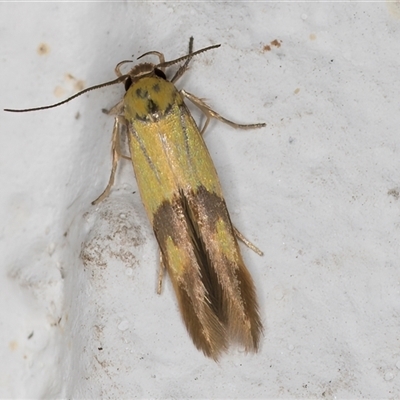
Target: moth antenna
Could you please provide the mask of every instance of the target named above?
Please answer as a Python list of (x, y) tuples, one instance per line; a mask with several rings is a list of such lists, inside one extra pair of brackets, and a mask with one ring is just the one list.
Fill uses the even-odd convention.
[(62, 101), (51, 105), (39, 107), (24, 109), (4, 109), (4, 111), (9, 112), (27, 112), (43, 110), (57, 107), (66, 103), (74, 99), (79, 96), (88, 92), (94, 90), (122, 82), (129, 76), (127, 75), (122, 75), (116, 79), (111, 81), (96, 85), (89, 87)]
[(188, 58), (191, 58), (201, 53), (208, 51), (212, 49), (218, 48), (222, 45), (218, 44), (216, 45), (210, 46), (199, 50), (181, 57), (174, 60), (169, 61), (161, 63), (157, 65), (156, 64), (156, 68), (164, 68), (175, 64), (185, 60)]

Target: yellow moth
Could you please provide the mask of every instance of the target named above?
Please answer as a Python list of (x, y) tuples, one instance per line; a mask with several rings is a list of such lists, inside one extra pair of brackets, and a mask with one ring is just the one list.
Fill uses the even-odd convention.
[[(140, 56), (155, 55), (160, 59), (158, 64), (144, 63), (134, 66), (126, 75), (119, 70), (126, 61), (119, 63), (115, 69), (118, 79), (91, 87), (59, 103), (48, 106), (22, 110), (5, 109), (14, 112), (32, 111), (55, 107), (91, 90), (117, 83), (124, 83), (126, 90), (124, 98), (108, 112), (115, 116), (112, 140), (112, 169), (109, 182), (105, 190), (93, 204), (97, 203), (108, 195), (113, 184), (118, 161), (122, 156), (120, 148), (120, 135), (123, 130), (127, 131), (130, 154), (141, 197), (160, 248), (160, 268), (158, 292), (160, 292), (164, 269), (168, 271), (186, 327), (196, 347), (215, 360), (226, 350), (232, 342), (242, 345), (246, 351), (254, 352), (258, 350), (262, 329), (254, 283), (242, 259), (237, 239), (241, 240), (249, 247), (262, 256), (262, 252), (244, 238), (232, 224), (225, 202), (215, 168), (202, 136), (211, 117), (237, 128), (247, 129), (264, 127), (264, 123), (240, 125), (221, 117), (202, 100), (183, 90), (178, 91), (174, 84), (186, 70), (192, 56), (220, 46), (216, 45), (193, 52), (193, 37), (189, 43), (189, 54), (166, 63), (162, 53), (153, 51)], [(183, 99), (191, 100), (208, 118), (200, 131)], [(170, 81), (166, 77), (166, 67), (185, 61)]]

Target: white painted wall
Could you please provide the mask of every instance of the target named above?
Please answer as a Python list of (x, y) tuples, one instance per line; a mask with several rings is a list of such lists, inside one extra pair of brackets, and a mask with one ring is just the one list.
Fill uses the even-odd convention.
[[(158, 260), (157, 247), (139, 198), (131, 166), (123, 161), (112, 195), (96, 208), (90, 205), (107, 184), (110, 168), (110, 143), (113, 120), (100, 111), (117, 103), (124, 89), (116, 86), (88, 94), (60, 108), (35, 113), (15, 114), (0, 112), (0, 359), (0, 398), (190, 398), (292, 398), (296, 397), (355, 398), (398, 398), (400, 394), (400, 261), (399, 252), (400, 226), (400, 8), (399, 3), (145, 3), (118, 2), (112, 3), (0, 3), (1, 108), (25, 108), (56, 102), (74, 93), (82, 80), (85, 87), (112, 79), (115, 63), (154, 49), (164, 52), (168, 60), (185, 54), (189, 37), (194, 35), (196, 48), (221, 42), (222, 48), (197, 57), (179, 85), (203, 98), (226, 117), (242, 122), (268, 122), (264, 130), (242, 132), (214, 121), (205, 136), (220, 176), (233, 221), (242, 232), (266, 253), (263, 259), (243, 248), (245, 260), (256, 281), (265, 329), (261, 352), (251, 357), (234, 348), (217, 364), (205, 358), (192, 344), (181, 321), (169, 281), (160, 297), (156, 295)], [(275, 38), (282, 46), (265, 49)], [(42, 43), (49, 47), (45, 55), (37, 51)]]

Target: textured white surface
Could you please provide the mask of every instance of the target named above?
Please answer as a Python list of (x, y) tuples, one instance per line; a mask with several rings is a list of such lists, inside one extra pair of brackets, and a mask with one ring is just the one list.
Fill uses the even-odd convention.
[[(123, 88), (109, 88), (90, 93), (58, 109), (26, 114), (0, 113), (0, 263), (0, 397), (137, 398), (151, 397), (260, 398), (322, 397), (329, 398), (400, 398), (400, 230), (400, 94), (399, 65), (400, 43), (400, 3), (118, 3), (0, 4), (1, 107), (23, 108), (53, 103), (73, 94), (81, 79), (88, 86), (112, 79), (116, 62), (156, 49), (173, 59), (185, 53), (189, 36), (194, 35), (196, 48), (221, 42), (221, 48), (198, 57), (179, 85), (205, 99), (223, 115), (241, 122), (268, 122), (265, 130), (240, 132), (214, 121), (205, 136), (220, 176), (233, 221), (242, 232), (266, 253), (262, 259), (243, 248), (244, 257), (256, 282), (266, 330), (260, 353), (252, 357), (234, 349), (217, 364), (205, 358), (192, 344), (181, 321), (169, 281), (160, 297), (155, 294), (158, 263), (157, 247), (138, 196), (131, 166), (123, 162), (112, 195), (96, 208), (89, 204), (103, 190), (109, 175), (112, 120), (100, 112), (120, 100)], [(41, 43), (49, 46), (44, 55), (37, 51)], [(282, 47), (265, 47), (278, 38)]]

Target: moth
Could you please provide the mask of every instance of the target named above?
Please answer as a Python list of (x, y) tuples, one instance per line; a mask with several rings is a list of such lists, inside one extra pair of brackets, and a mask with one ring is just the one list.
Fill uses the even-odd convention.
[[(153, 54), (159, 58), (159, 64), (142, 63), (135, 66), (126, 74), (121, 73), (121, 66), (129, 61), (121, 61), (115, 68), (117, 78), (112, 81), (90, 87), (61, 102), (48, 106), (22, 110), (6, 109), (5, 111), (19, 112), (40, 110), (59, 106), (91, 90), (118, 83), (124, 83), (126, 91), (124, 98), (107, 113), (115, 116), (112, 138), (112, 170), (106, 190), (92, 203), (96, 204), (108, 196), (113, 184), (118, 163), (121, 158), (129, 158), (121, 154), (120, 137), (123, 131), (127, 133), (131, 159), (141, 197), (160, 249), (160, 267), (158, 289), (160, 294), (164, 269), (169, 274), (185, 325), (196, 347), (216, 361), (232, 342), (242, 345), (247, 352), (257, 352), (263, 329), (257, 301), (255, 286), (242, 258), (238, 243), (238, 239), (259, 254), (263, 253), (246, 239), (232, 224), (215, 168), (202, 136), (212, 117), (236, 128), (248, 129), (265, 127), (264, 123), (240, 125), (224, 118), (213, 110), (202, 100), (184, 90), (178, 90), (174, 85), (188, 68), (189, 63), (194, 56), (221, 46), (215, 45), (193, 52), (193, 38), (189, 38), (189, 54), (166, 63), (163, 53), (153, 51), (143, 54), (139, 59)], [(203, 127), (199, 129), (184, 101), (189, 100), (205, 114), (206, 120)], [(166, 76), (166, 68), (185, 61), (169, 81)]]

